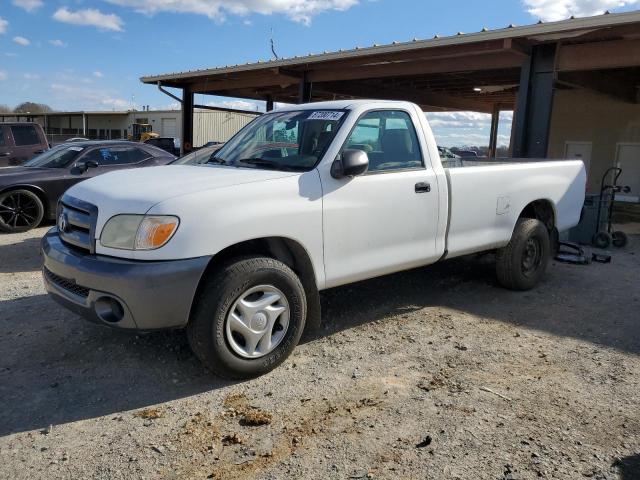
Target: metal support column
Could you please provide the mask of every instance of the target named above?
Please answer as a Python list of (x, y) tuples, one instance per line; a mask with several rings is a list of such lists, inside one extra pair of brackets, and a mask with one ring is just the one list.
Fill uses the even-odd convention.
[(497, 151), (497, 141), (499, 121), (500, 111), (498, 106), (495, 104), (492, 113), (491, 121), (490, 136), (488, 156), (490, 158), (495, 158)]
[(183, 155), (193, 150), (193, 126), (194, 104), (194, 93), (186, 86), (183, 90), (181, 109), (182, 124), (181, 139), (181, 154)]
[(87, 129), (87, 118), (85, 113), (83, 113), (82, 116), (82, 134), (86, 139)]
[(266, 100), (266, 111), (269, 112), (273, 110), (274, 108), (274, 103), (273, 96), (271, 95), (267, 95)]
[(530, 58), (525, 61), (521, 70), (520, 84), (514, 120), (513, 158), (545, 158), (547, 154), (554, 92), (556, 44), (546, 44), (533, 47)]
[(300, 82), (299, 87), (299, 94), (298, 103), (310, 103), (312, 98), (312, 83), (307, 81), (307, 76), (306, 72), (305, 72)]

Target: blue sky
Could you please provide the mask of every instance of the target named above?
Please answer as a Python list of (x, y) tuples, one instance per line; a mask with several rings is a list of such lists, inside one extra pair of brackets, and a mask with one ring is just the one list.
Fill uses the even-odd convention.
[[(59, 110), (127, 109), (132, 106), (149, 105), (153, 108), (165, 108), (173, 102), (152, 87), (139, 83), (139, 76), (270, 59), (269, 40), (272, 28), (279, 56), (290, 56), (419, 38), (477, 31), (484, 27), (499, 28), (512, 23), (521, 25), (535, 22), (539, 18), (551, 20), (598, 13), (605, 10), (624, 11), (638, 6), (638, 0), (494, 0), (490, 3), (467, 0), (440, 2), (425, 0), (45, 0), (0, 0), (0, 103), (12, 106), (26, 100), (46, 103)], [(477, 126), (482, 136), (487, 122), (475, 114), (434, 117), (436, 129), (455, 128)], [(207, 96), (196, 101), (208, 103), (215, 102), (239, 106), (256, 107)]]

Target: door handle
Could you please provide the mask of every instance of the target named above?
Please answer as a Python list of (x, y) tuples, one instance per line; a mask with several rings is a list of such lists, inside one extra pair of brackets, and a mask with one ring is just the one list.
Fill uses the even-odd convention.
[(431, 191), (431, 187), (429, 183), (425, 182), (420, 182), (415, 184), (415, 193), (427, 193)]
[(6, 157), (11, 156), (11, 152), (7, 152), (3, 153), (0, 153), (0, 157)]

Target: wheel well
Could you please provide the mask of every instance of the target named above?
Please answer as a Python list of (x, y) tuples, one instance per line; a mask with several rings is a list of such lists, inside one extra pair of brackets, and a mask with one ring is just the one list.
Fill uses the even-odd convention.
[(16, 190), (27, 190), (35, 194), (40, 200), (42, 202), (44, 214), (44, 219), (48, 218), (49, 211), (50, 209), (48, 203), (47, 198), (44, 192), (38, 188), (34, 186), (28, 185), (13, 185), (1, 191), (0, 190), (0, 194)]
[(319, 294), (312, 262), (305, 248), (296, 241), (283, 237), (266, 237), (245, 241), (228, 247), (219, 252), (211, 258), (200, 282), (195, 298), (198, 298), (199, 291), (204, 282), (202, 280), (213, 272), (222, 264), (234, 258), (250, 255), (258, 255), (268, 257), (283, 262), (297, 274), (304, 288), (307, 299), (307, 325), (314, 328), (320, 325), (320, 303)]
[(550, 232), (554, 231), (556, 226), (555, 211), (552, 203), (548, 200), (537, 200), (530, 203), (524, 208), (519, 217), (520, 218), (526, 218), (537, 219), (544, 223), (544, 224)]

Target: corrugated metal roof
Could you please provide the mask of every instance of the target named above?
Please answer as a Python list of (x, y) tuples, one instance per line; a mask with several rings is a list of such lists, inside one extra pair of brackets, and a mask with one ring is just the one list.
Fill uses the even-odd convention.
[(413, 39), (407, 42), (395, 42), (385, 45), (376, 45), (362, 48), (358, 47), (351, 49), (272, 60), (213, 68), (146, 76), (139, 78), (144, 83), (152, 83), (213, 75), (304, 64), (357, 57), (362, 56), (455, 45), (461, 45), (493, 40), (508, 39), (538, 36), (548, 34), (566, 33), (577, 30), (626, 25), (640, 22), (640, 11), (612, 14), (607, 13), (597, 16), (581, 18), (572, 18), (565, 20), (547, 23), (539, 22), (533, 25), (519, 26), (510, 25), (506, 28), (490, 30), (484, 28), (479, 32), (466, 34), (460, 31), (455, 35), (441, 37), (437, 35), (433, 38), (424, 40)]

